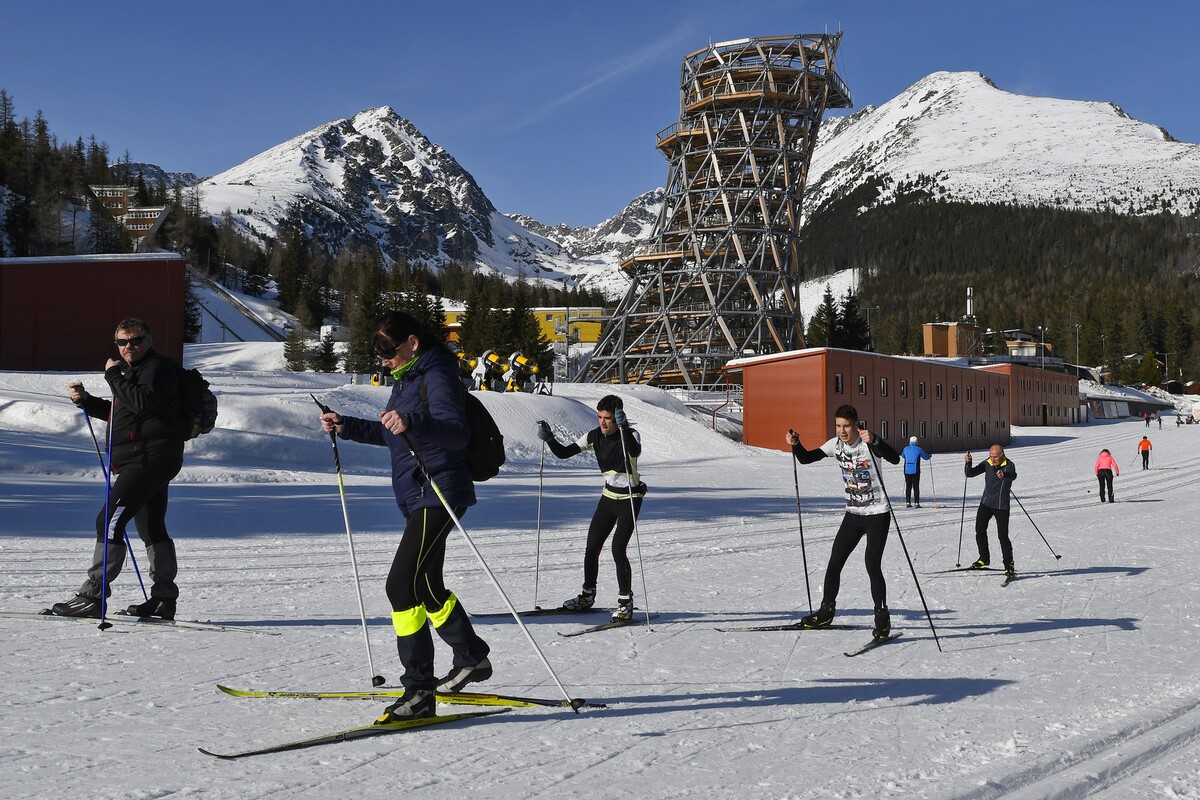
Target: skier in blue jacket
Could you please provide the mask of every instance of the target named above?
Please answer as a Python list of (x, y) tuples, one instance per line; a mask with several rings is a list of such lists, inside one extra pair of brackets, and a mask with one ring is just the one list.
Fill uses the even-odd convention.
[(913, 505), (917, 508), (921, 508), (920, 497), (920, 459), (931, 461), (931, 456), (918, 445), (916, 436), (911, 436), (908, 444), (901, 453), (904, 467), (905, 485), (905, 508)]
[[(393, 311), (376, 322), (373, 349), (395, 380), (386, 407), (375, 421), (326, 412), (321, 417), (322, 428), (348, 440), (389, 447), (391, 458), (393, 491), (406, 523), (386, 583), (403, 671), (404, 695), (387, 709), (381, 722), (435, 715), (436, 691), (456, 692), (469, 683), (491, 678), (490, 647), (475, 633), (468, 614), (454, 593), (446, 588), (442, 577), (446, 538), (455, 523), (430, 484), (435, 480), (446, 502), (459, 518), (477, 501), (466, 455), (469, 427), (465, 412), (466, 391), (458, 377), (459, 367), (440, 337), (422, 327), (412, 316)], [(428, 622), (453, 650), (453, 670), (439, 681), (434, 672), (434, 648)], [(427, 473), (422, 470), (410, 448), (420, 455)]]

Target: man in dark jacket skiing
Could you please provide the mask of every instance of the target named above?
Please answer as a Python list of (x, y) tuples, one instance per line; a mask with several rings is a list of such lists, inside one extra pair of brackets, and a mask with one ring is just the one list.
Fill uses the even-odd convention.
[(69, 384), (69, 397), (91, 417), (109, 420), (112, 482), (105, 506), (101, 509), (96, 521), (97, 541), (87, 577), (77, 596), (42, 612), (62, 616), (101, 617), (102, 604), (123, 567), (127, 549), (126, 526), (134, 519), (138, 534), (146, 545), (152, 587), (148, 601), (130, 606), (125, 613), (173, 620), (178, 596), (176, 551), (165, 524), (169, 484), (182, 468), (185, 423), (179, 393), (179, 368), (172, 360), (155, 352), (148, 323), (129, 317), (118, 324), (114, 339), (120, 358), (109, 358), (105, 366), (105, 378), (112, 392), (112, 401), (88, 395), (81, 383)]
[(569, 458), (587, 450), (594, 451), (605, 482), (603, 490), (589, 526), (585, 550), (583, 587), (580, 595), (564, 602), (562, 608), (573, 611), (584, 611), (594, 606), (599, 568), (599, 556), (609, 535), (613, 533), (611, 550), (616, 567), (618, 586), (618, 604), (612, 615), (613, 622), (632, 620), (633, 609), (632, 570), (626, 552), (647, 488), (638, 475), (637, 460), (641, 452), (640, 436), (628, 425), (621, 398), (606, 394), (597, 405), (598, 427), (591, 429), (569, 445), (560, 444), (545, 421), (538, 421), (537, 435), (558, 459)]
[(873, 639), (886, 640), (890, 635), (890, 619), (882, 563), (891, 517), (889, 498), (884, 493), (875, 458), (879, 456), (896, 465), (901, 458), (890, 445), (859, 424), (858, 411), (851, 405), (842, 405), (835, 412), (834, 428), (835, 436), (816, 449), (806, 449), (792, 430), (787, 433), (785, 438), (799, 464), (808, 464), (832, 456), (840, 469), (845, 486), (846, 512), (835, 536), (824, 580), (822, 601), (817, 612), (801, 618), (800, 625), (807, 628), (821, 628), (830, 626), (835, 615), (841, 572), (850, 555), (862, 539), (866, 538), (865, 561), (874, 607)]
[[(385, 585), (403, 673), (404, 694), (386, 709), (379, 722), (435, 716), (437, 692), (459, 692), (467, 684), (491, 678), (490, 646), (478, 636), (460, 599), (444, 585), (443, 571), (447, 536), (476, 499), (466, 451), (470, 433), (465, 406), (467, 393), (458, 376), (459, 367), (439, 335), (424, 328), (409, 314), (391, 311), (376, 322), (373, 349), (395, 381), (384, 409), (375, 420), (340, 415), (331, 411), (321, 414), (322, 428), (348, 440), (388, 447), (395, 499), (406, 521)], [(434, 646), (429, 623), (453, 651), (453, 669), (440, 679), (435, 676)]]
[(1002, 447), (998, 443), (990, 448), (988, 458), (978, 466), (973, 466), (971, 453), (966, 453), (964, 469), (967, 479), (983, 473), (985, 480), (984, 489), (976, 515), (975, 528), (979, 558), (971, 565), (971, 569), (985, 569), (990, 563), (990, 554), (987, 533), (987, 526), (990, 519), (995, 518), (1005, 571), (1010, 578), (1015, 575), (1013, 551), (1008, 531), (1009, 525), (1011, 485), (1018, 475), (1015, 466), (1006, 456)]

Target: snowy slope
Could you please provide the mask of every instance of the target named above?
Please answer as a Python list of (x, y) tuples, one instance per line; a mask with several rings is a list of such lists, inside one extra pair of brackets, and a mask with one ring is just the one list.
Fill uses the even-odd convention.
[(861, 184), (880, 179), (891, 181), (878, 202), (893, 200), (898, 184), (920, 181), (936, 198), (978, 203), (1000, 203), (1140, 214), (1167, 210), (1190, 215), (1200, 209), (1200, 145), (1176, 141), (1162, 128), (1130, 118), (1115, 104), (1026, 96), (1004, 91), (976, 72), (940, 72), (929, 75), (880, 107), (868, 107), (846, 118), (829, 118), (821, 129), (805, 193), (805, 219), (815, 216), (826, 205)]
[[(1192, 589), (1200, 564), (1195, 538), (1200, 427), (1115, 422), (1072, 428), (1017, 429), (1009, 455), (1018, 467), (1017, 495), (1047, 542), (1018, 509), (1012, 526), (1021, 580), (1002, 590), (995, 574), (932, 574), (973, 557), (970, 520), (981, 486), (962, 479), (960, 454), (936, 454), (924, 481), (924, 509), (896, 509), (899, 523), (941, 643), (935, 642), (900, 541), (892, 534), (884, 560), (897, 643), (852, 660), (841, 653), (866, 639), (867, 630), (791, 633), (719, 633), (714, 627), (793, 620), (820, 598), (820, 582), (840, 513), (841, 482), (829, 461), (798, 468), (809, 581), (803, 574), (791, 460), (783, 453), (746, 448), (712, 433), (660, 390), (620, 388), (647, 447), (641, 466), (650, 488), (633, 556), (639, 605), (660, 615), (652, 625), (569, 639), (555, 635), (580, 623), (556, 618), (529, 619), (531, 633), (570, 692), (611, 706), (581, 713), (527, 708), (487, 721), (236, 762), (219, 762), (199, 753), (273, 743), (367, 722), (383, 704), (357, 701), (239, 700), (217, 693), (215, 682), (247, 688), (366, 689), (369, 677), (328, 441), (316, 427), (310, 391), (342, 412), (370, 415), (383, 405), (383, 389), (343, 385), (344, 376), (279, 372), (281, 343), (189, 345), (186, 358), (212, 379), (222, 402), (218, 430), (189, 445), (187, 465), (171, 489), (170, 525), (181, 555), (181, 617), (241, 624), (261, 634), (118, 628), (102, 633), (89, 622), (0, 620), (4, 638), (0, 783), (6, 797), (573, 798), (1192, 798), (1200, 797), (1200, 600)], [(103, 486), (88, 429), (64, 395), (73, 374), (0, 373), (0, 545), (7, 566), (0, 578), (0, 610), (33, 610), (68, 597), (81, 582)], [(559, 385), (557, 397), (484, 395), (506, 436), (510, 460), (463, 522), (515, 604), (560, 602), (578, 591), (584, 534), (601, 482), (592, 460), (547, 458), (540, 483), (535, 419), (549, 419), (563, 440), (594, 425), (593, 406), (605, 387)], [(376, 669), (395, 684), (398, 672), (383, 585), (400, 526), (381, 449), (348, 443), (340, 450)], [(480, 620), (497, 673), (482, 689), (554, 697), (558, 688), (511, 618)], [(504, 604), (457, 532), (446, 556), (448, 582), (472, 612), (502, 611)], [(838, 621), (868, 626), (871, 602), (858, 553), (843, 573)], [(1092, 463), (1103, 446), (1121, 460), (1114, 505), (1096, 503)], [(113, 604), (121, 607), (142, 597), (129, 570), (115, 585)], [(1153, 471), (1133, 467), (1135, 442), (1147, 434), (1155, 444)], [(612, 564), (603, 556), (599, 591), (606, 605), (615, 598)], [(902, 484), (897, 467), (884, 471), (894, 499)], [(544, 487), (540, 537), (537, 533), (538, 485)], [(99, 394), (102, 377), (78, 375)], [(439, 644), (439, 672), (450, 664)]]

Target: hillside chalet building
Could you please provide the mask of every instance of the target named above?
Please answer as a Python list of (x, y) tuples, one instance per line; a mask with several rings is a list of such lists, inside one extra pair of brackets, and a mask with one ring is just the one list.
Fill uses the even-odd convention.
[(122, 185), (93, 185), (88, 187), (101, 204), (127, 232), (134, 245), (134, 252), (140, 252), (146, 237), (157, 231), (169, 214), (171, 206), (144, 206), (140, 207), (132, 205), (133, 187)]

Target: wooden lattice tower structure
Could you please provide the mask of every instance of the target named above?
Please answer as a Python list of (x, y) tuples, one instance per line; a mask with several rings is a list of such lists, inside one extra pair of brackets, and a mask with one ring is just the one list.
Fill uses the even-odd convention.
[(666, 195), (651, 243), (620, 265), (633, 281), (592, 354), (585, 381), (618, 383), (648, 383), (708, 389), (722, 380), (721, 366), (734, 357), (787, 351), (802, 346), (797, 292), (797, 238), (802, 192), (824, 110), (851, 107), (850, 93), (833, 67), (841, 33), (744, 39), (712, 45), (683, 58), (679, 122), (658, 133), (658, 146), (669, 162)]

